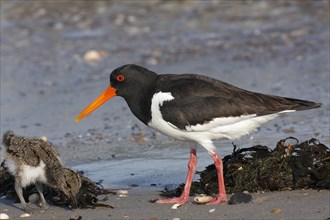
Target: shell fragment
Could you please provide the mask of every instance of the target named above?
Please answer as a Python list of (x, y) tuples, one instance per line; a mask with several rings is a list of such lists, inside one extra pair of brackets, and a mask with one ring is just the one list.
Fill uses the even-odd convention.
[(28, 217), (32, 216), (28, 213), (23, 213), (23, 214), (19, 216), (22, 218)]
[(178, 204), (173, 204), (171, 208), (172, 209), (178, 209), (179, 206), (180, 208), (181, 204), (176, 203)]

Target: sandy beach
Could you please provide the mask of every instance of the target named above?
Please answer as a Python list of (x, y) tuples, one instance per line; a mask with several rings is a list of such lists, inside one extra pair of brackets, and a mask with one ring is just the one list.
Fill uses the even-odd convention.
[[(80, 209), (70, 210), (53, 206), (45, 212), (33, 214), (28, 219), (69, 219), (73, 217), (81, 216), (82, 220), (89, 219), (154, 219), (173, 219), (177, 218), (182, 219), (261, 219), (314, 219), (325, 220), (330, 217), (329, 210), (329, 199), (330, 195), (329, 191), (304, 190), (276, 192), (253, 193), (253, 203), (232, 205), (223, 204), (219, 205), (198, 205), (192, 203), (193, 197), (190, 198), (191, 203), (180, 206), (178, 209), (172, 209), (170, 205), (159, 205), (148, 201), (159, 197), (157, 191), (141, 189), (130, 189), (127, 197), (109, 196), (109, 201), (105, 202), (116, 207), (113, 209), (106, 208), (86, 209)], [(8, 214), (11, 219), (23, 219), (18, 216), (24, 213), (20, 208), (19, 204), (12, 204), (11, 202), (1, 199), (2, 206), (1, 211)]]
[[(79, 216), (83, 219), (296, 219), (317, 219), (324, 220), (330, 218), (330, 191), (300, 190), (278, 192), (252, 193), (253, 203), (249, 204), (208, 206), (189, 203), (175, 210), (169, 205), (154, 204), (148, 201), (159, 198), (159, 191), (166, 186), (176, 186), (184, 181), (189, 153), (189, 145), (164, 136), (145, 126), (134, 117), (123, 99), (115, 98), (79, 123), (74, 123), (74, 118), (108, 86), (111, 70), (128, 63), (135, 63), (159, 73), (198, 73), (219, 79), (245, 89), (263, 93), (309, 100), (322, 103), (322, 108), (284, 115), (260, 128), (257, 132), (233, 142), (240, 148), (261, 144), (274, 148), (278, 140), (291, 136), (303, 141), (315, 138), (326, 145), (330, 145), (330, 116), (329, 93), (330, 89), (329, 58), (329, 1), (182, 1), (73, 1), (14, 1), (1, 1), (0, 42), (1, 97), (0, 136), (10, 129), (19, 135), (45, 137), (56, 146), (63, 164), (74, 169), (84, 171), (86, 176), (110, 189), (128, 188), (128, 197), (109, 195), (108, 203), (115, 209), (104, 208), (71, 210), (53, 206), (45, 212), (32, 214), (28, 219), (68, 219)], [(6, 213), (12, 219), (21, 219), (21, 205), (1, 197), (0, 202), (0, 213)], [(218, 153), (222, 156), (230, 154), (234, 148), (231, 140), (220, 140), (215, 142)], [(201, 171), (213, 161), (199, 145), (197, 149), (198, 163), (197, 170)], [(0, 154), (0, 164), (3, 158)]]

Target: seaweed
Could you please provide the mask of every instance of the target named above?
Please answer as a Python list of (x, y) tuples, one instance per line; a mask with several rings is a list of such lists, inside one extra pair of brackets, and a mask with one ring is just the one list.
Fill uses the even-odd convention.
[[(330, 152), (329, 148), (314, 138), (300, 143), (295, 137), (289, 137), (279, 141), (273, 150), (266, 146), (258, 145), (248, 148), (240, 149), (234, 144), (233, 154), (223, 157), (223, 164), (225, 184), (227, 193), (231, 193), (247, 191), (251, 192), (300, 189), (310, 188), (315, 189), (330, 189)], [(216, 195), (218, 191), (216, 167), (212, 164), (205, 168), (202, 172), (196, 172), (200, 177), (199, 181), (194, 181), (191, 188), (190, 195), (203, 194)], [(161, 192), (161, 196), (168, 197), (179, 196), (183, 190), (184, 184), (180, 184), (180, 186), (173, 190), (166, 188)]]

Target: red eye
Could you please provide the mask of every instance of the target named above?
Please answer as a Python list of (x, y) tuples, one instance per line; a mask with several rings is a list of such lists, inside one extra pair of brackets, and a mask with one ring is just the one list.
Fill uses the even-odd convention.
[(119, 75), (116, 77), (117, 81), (124, 81), (125, 77), (123, 75)]

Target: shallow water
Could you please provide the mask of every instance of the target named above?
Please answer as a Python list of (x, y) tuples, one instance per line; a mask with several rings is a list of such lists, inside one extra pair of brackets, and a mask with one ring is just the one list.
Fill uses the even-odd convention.
[[(293, 135), (302, 141), (314, 137), (329, 146), (329, 40), (328, 1), (294, 1), (277, 3), (272, 1), (263, 1), (244, 3), (237, 1), (231, 3), (214, 1), (161, 2), (77, 2), (73, 3), (32, 1), (28, 3), (16, 1), (1, 2), (1, 134), (10, 129), (21, 135), (32, 136), (45, 136), (57, 146), (64, 164), (84, 171), (96, 181), (102, 179), (106, 185), (115, 186), (138, 185), (148, 187), (152, 184), (176, 184), (184, 181), (189, 151), (189, 144), (179, 142), (156, 133), (134, 118), (124, 101), (120, 98), (113, 99), (79, 123), (72, 122), (78, 113), (83, 109), (107, 87), (110, 73), (114, 68), (127, 63), (139, 64), (159, 73), (199, 73), (214, 77), (246, 89), (271, 94), (305, 99), (323, 103), (323, 108), (284, 115), (265, 125), (259, 131), (234, 142), (241, 148), (257, 144), (274, 146), (278, 140)], [(109, 54), (99, 61), (91, 63), (84, 60), (84, 54), (90, 50), (103, 50)], [(232, 150), (231, 140), (216, 141), (220, 155), (228, 155)], [(211, 158), (199, 147), (199, 170), (211, 163)]]

